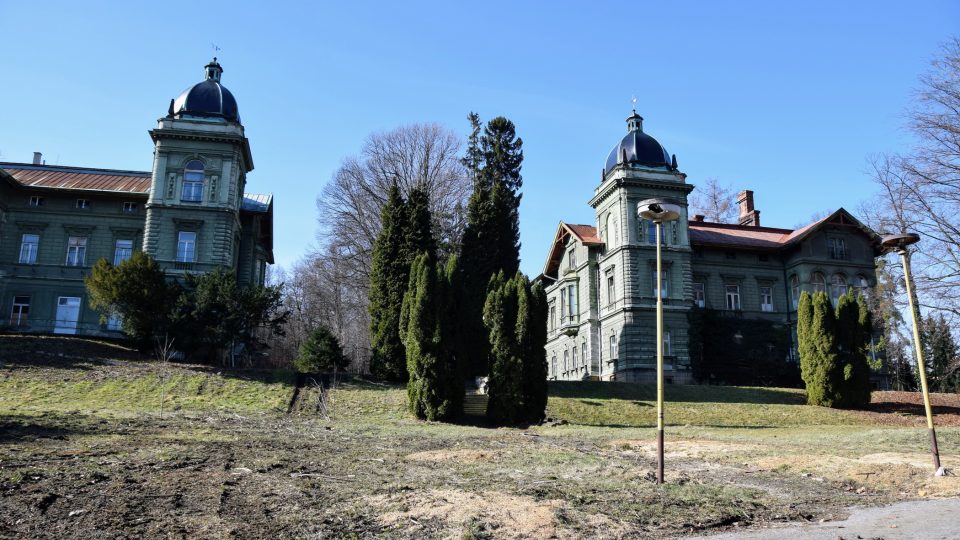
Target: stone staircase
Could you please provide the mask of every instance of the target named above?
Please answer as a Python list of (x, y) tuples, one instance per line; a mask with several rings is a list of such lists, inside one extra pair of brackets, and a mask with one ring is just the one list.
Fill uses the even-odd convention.
[(465, 394), (464, 401), (464, 416), (482, 418), (486, 416), (488, 401), (488, 395), (469, 392)]

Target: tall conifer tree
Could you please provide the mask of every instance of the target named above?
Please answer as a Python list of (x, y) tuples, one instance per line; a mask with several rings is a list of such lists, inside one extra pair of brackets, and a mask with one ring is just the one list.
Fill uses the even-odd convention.
[(833, 368), (838, 371), (832, 376), (839, 382), (834, 399), (834, 405), (846, 408), (855, 408), (867, 405), (870, 400), (870, 371), (866, 356), (865, 330), (861, 324), (861, 306), (857, 301), (851, 288), (846, 294), (839, 297), (836, 309), (836, 323), (837, 365)]
[(371, 349), (371, 372), (375, 377), (403, 383), (407, 378), (406, 357), (403, 343), (400, 336), (400, 313), (409, 277), (410, 262), (407, 253), (407, 207), (401, 196), (398, 186), (394, 184), (389, 192), (388, 199), (381, 213), (381, 231), (374, 245), (369, 298)]
[(474, 191), (468, 204), (468, 216), (461, 249), (463, 329), (460, 341), (460, 356), (469, 375), (480, 375), (489, 372), (487, 358), (490, 348), (482, 317), (486, 295), (491, 278), (498, 272), (504, 272), (504, 276), (512, 276), (519, 269), (519, 190), (522, 186), (521, 166), (523, 158), (521, 138), (516, 137), (515, 126), (507, 118), (497, 117), (490, 121), (481, 134), (479, 117), (472, 112), (470, 116), (472, 131), (464, 163), (475, 177)]

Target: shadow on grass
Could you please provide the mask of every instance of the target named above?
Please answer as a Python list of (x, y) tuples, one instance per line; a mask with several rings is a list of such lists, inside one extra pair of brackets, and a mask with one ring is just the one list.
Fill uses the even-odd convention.
[[(925, 407), (921, 404), (887, 402), (880, 403), (871, 403), (865, 411), (872, 412), (908, 416), (925, 417)], [(931, 405), (933, 415), (960, 415), (960, 407), (943, 405)]]
[[(802, 405), (806, 403), (805, 395), (801, 390), (772, 388), (687, 385), (666, 385), (665, 390), (665, 401), (671, 402), (726, 403), (775, 404)], [(560, 381), (550, 381), (549, 386), (550, 397), (577, 398), (584, 400), (618, 399), (634, 401), (639, 405), (656, 400), (656, 385), (618, 382), (580, 381), (576, 382)]]
[(43, 418), (20, 417), (0, 416), (0, 444), (31, 442), (40, 439), (66, 440), (73, 435), (84, 435), (98, 431), (92, 426), (82, 426), (61, 417)]

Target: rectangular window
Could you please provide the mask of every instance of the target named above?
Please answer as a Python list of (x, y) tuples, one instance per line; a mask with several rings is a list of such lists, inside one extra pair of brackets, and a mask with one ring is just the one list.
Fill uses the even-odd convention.
[(550, 309), (550, 329), (553, 330), (556, 328), (556, 307), (554, 302), (551, 302)]
[(198, 180), (184, 179), (183, 183), (181, 200), (189, 202), (198, 202), (202, 201), (203, 185), (203, 180)]
[(36, 196), (31, 196), (29, 200), (29, 206), (34, 207), (38, 207), (43, 206), (45, 202), (44, 197)]
[(845, 241), (841, 238), (828, 238), (828, 251), (830, 259), (843, 260), (846, 258), (845, 251)]
[(14, 327), (18, 327), (26, 323), (29, 314), (30, 302), (30, 296), (15, 296), (13, 302), (12, 310), (10, 320), (10, 325)]
[(560, 288), (560, 307), (561, 325), (565, 324), (567, 320), (566, 296), (566, 288)]
[(615, 291), (614, 278), (612, 274), (607, 276), (607, 295), (608, 305), (612, 304), (614, 300), (615, 296)]
[(19, 261), (22, 264), (35, 264), (36, 262), (39, 244), (39, 235), (31, 234), (23, 234), (22, 238)]
[(577, 265), (576, 252), (576, 248), (569, 250), (568, 255), (569, 265), (569, 269), (572, 270), (576, 269)]
[(107, 321), (107, 330), (116, 331), (122, 331), (122, 323), (123, 321), (121, 316), (116, 314), (112, 314)]
[(575, 343), (571, 348), (571, 353), (573, 369), (577, 369), (578, 367), (577, 349)]
[[(663, 298), (667, 298), (669, 295), (669, 275), (667, 270), (663, 270), (661, 276), (661, 294)], [(652, 285), (653, 296), (656, 296), (657, 292), (656, 289), (658, 285), (654, 282)], [(654, 273), (654, 281), (657, 279)]]
[(122, 212), (127, 213), (133, 213), (137, 212), (138, 206), (137, 202), (122, 202)]
[(772, 287), (768, 286), (760, 286), (760, 297), (761, 311), (766, 312), (773, 312), (774, 310), (773, 306)]
[(68, 238), (68, 246), (65, 264), (68, 266), (83, 266), (85, 263), (85, 254), (87, 242), (87, 237), (80, 237), (72, 236)]
[(563, 368), (564, 372), (566, 372), (570, 370), (569, 361), (569, 350), (565, 349), (563, 353)]
[(790, 279), (791, 294), (792, 300), (792, 308), (797, 311), (801, 291), (799, 279), (796, 275), (792, 275)]
[(582, 352), (581, 357), (584, 364), (585, 366), (587, 363), (588, 356), (587, 353), (587, 344), (585, 340), (582, 343), (581, 350)]
[(652, 221), (648, 220), (644, 220), (644, 227), (646, 231), (646, 243), (654, 245), (656, 244), (656, 235), (657, 233), (656, 228), (656, 224)]
[(569, 286), (567, 289), (568, 300), (567, 301), (568, 315), (571, 322), (577, 322), (579, 313), (578, 309), (577, 286)]
[(665, 331), (663, 335), (663, 352), (664, 356), (672, 356), (673, 353), (672, 350), (671, 334), (669, 331)]
[(557, 358), (556, 353), (554, 353), (551, 358), (551, 365), (550, 370), (553, 377), (557, 377)]
[(726, 308), (729, 310), (740, 310), (741, 308), (739, 286), (737, 285), (725, 285), (726, 296)]
[(117, 240), (115, 246), (114, 266), (118, 265), (132, 256), (133, 248), (133, 240)]
[(614, 359), (617, 358), (617, 354), (616, 339), (614, 334), (611, 334), (609, 339), (610, 355), (610, 359)]
[(77, 199), (76, 202), (76, 208), (79, 209), (89, 209), (91, 205), (91, 204), (90, 200), (86, 199)]
[(196, 239), (197, 233), (192, 231), (181, 231), (178, 235), (178, 239), (176, 259), (177, 262), (195, 262), (196, 258)]
[(693, 287), (694, 302), (698, 307), (703, 308), (705, 307), (705, 288), (704, 283), (694, 282)]

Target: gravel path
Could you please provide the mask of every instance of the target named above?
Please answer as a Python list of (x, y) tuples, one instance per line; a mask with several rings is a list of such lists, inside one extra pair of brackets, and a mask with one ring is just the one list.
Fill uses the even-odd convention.
[(932, 540), (960, 538), (960, 499), (909, 501), (883, 507), (851, 509), (851, 514), (848, 520), (813, 524), (797, 524), (781, 527), (708, 536), (688, 537), (688, 540), (704, 539), (715, 540), (777, 540), (787, 538), (802, 538), (806, 540), (839, 540), (872, 539), (894, 540), (919, 539)]

